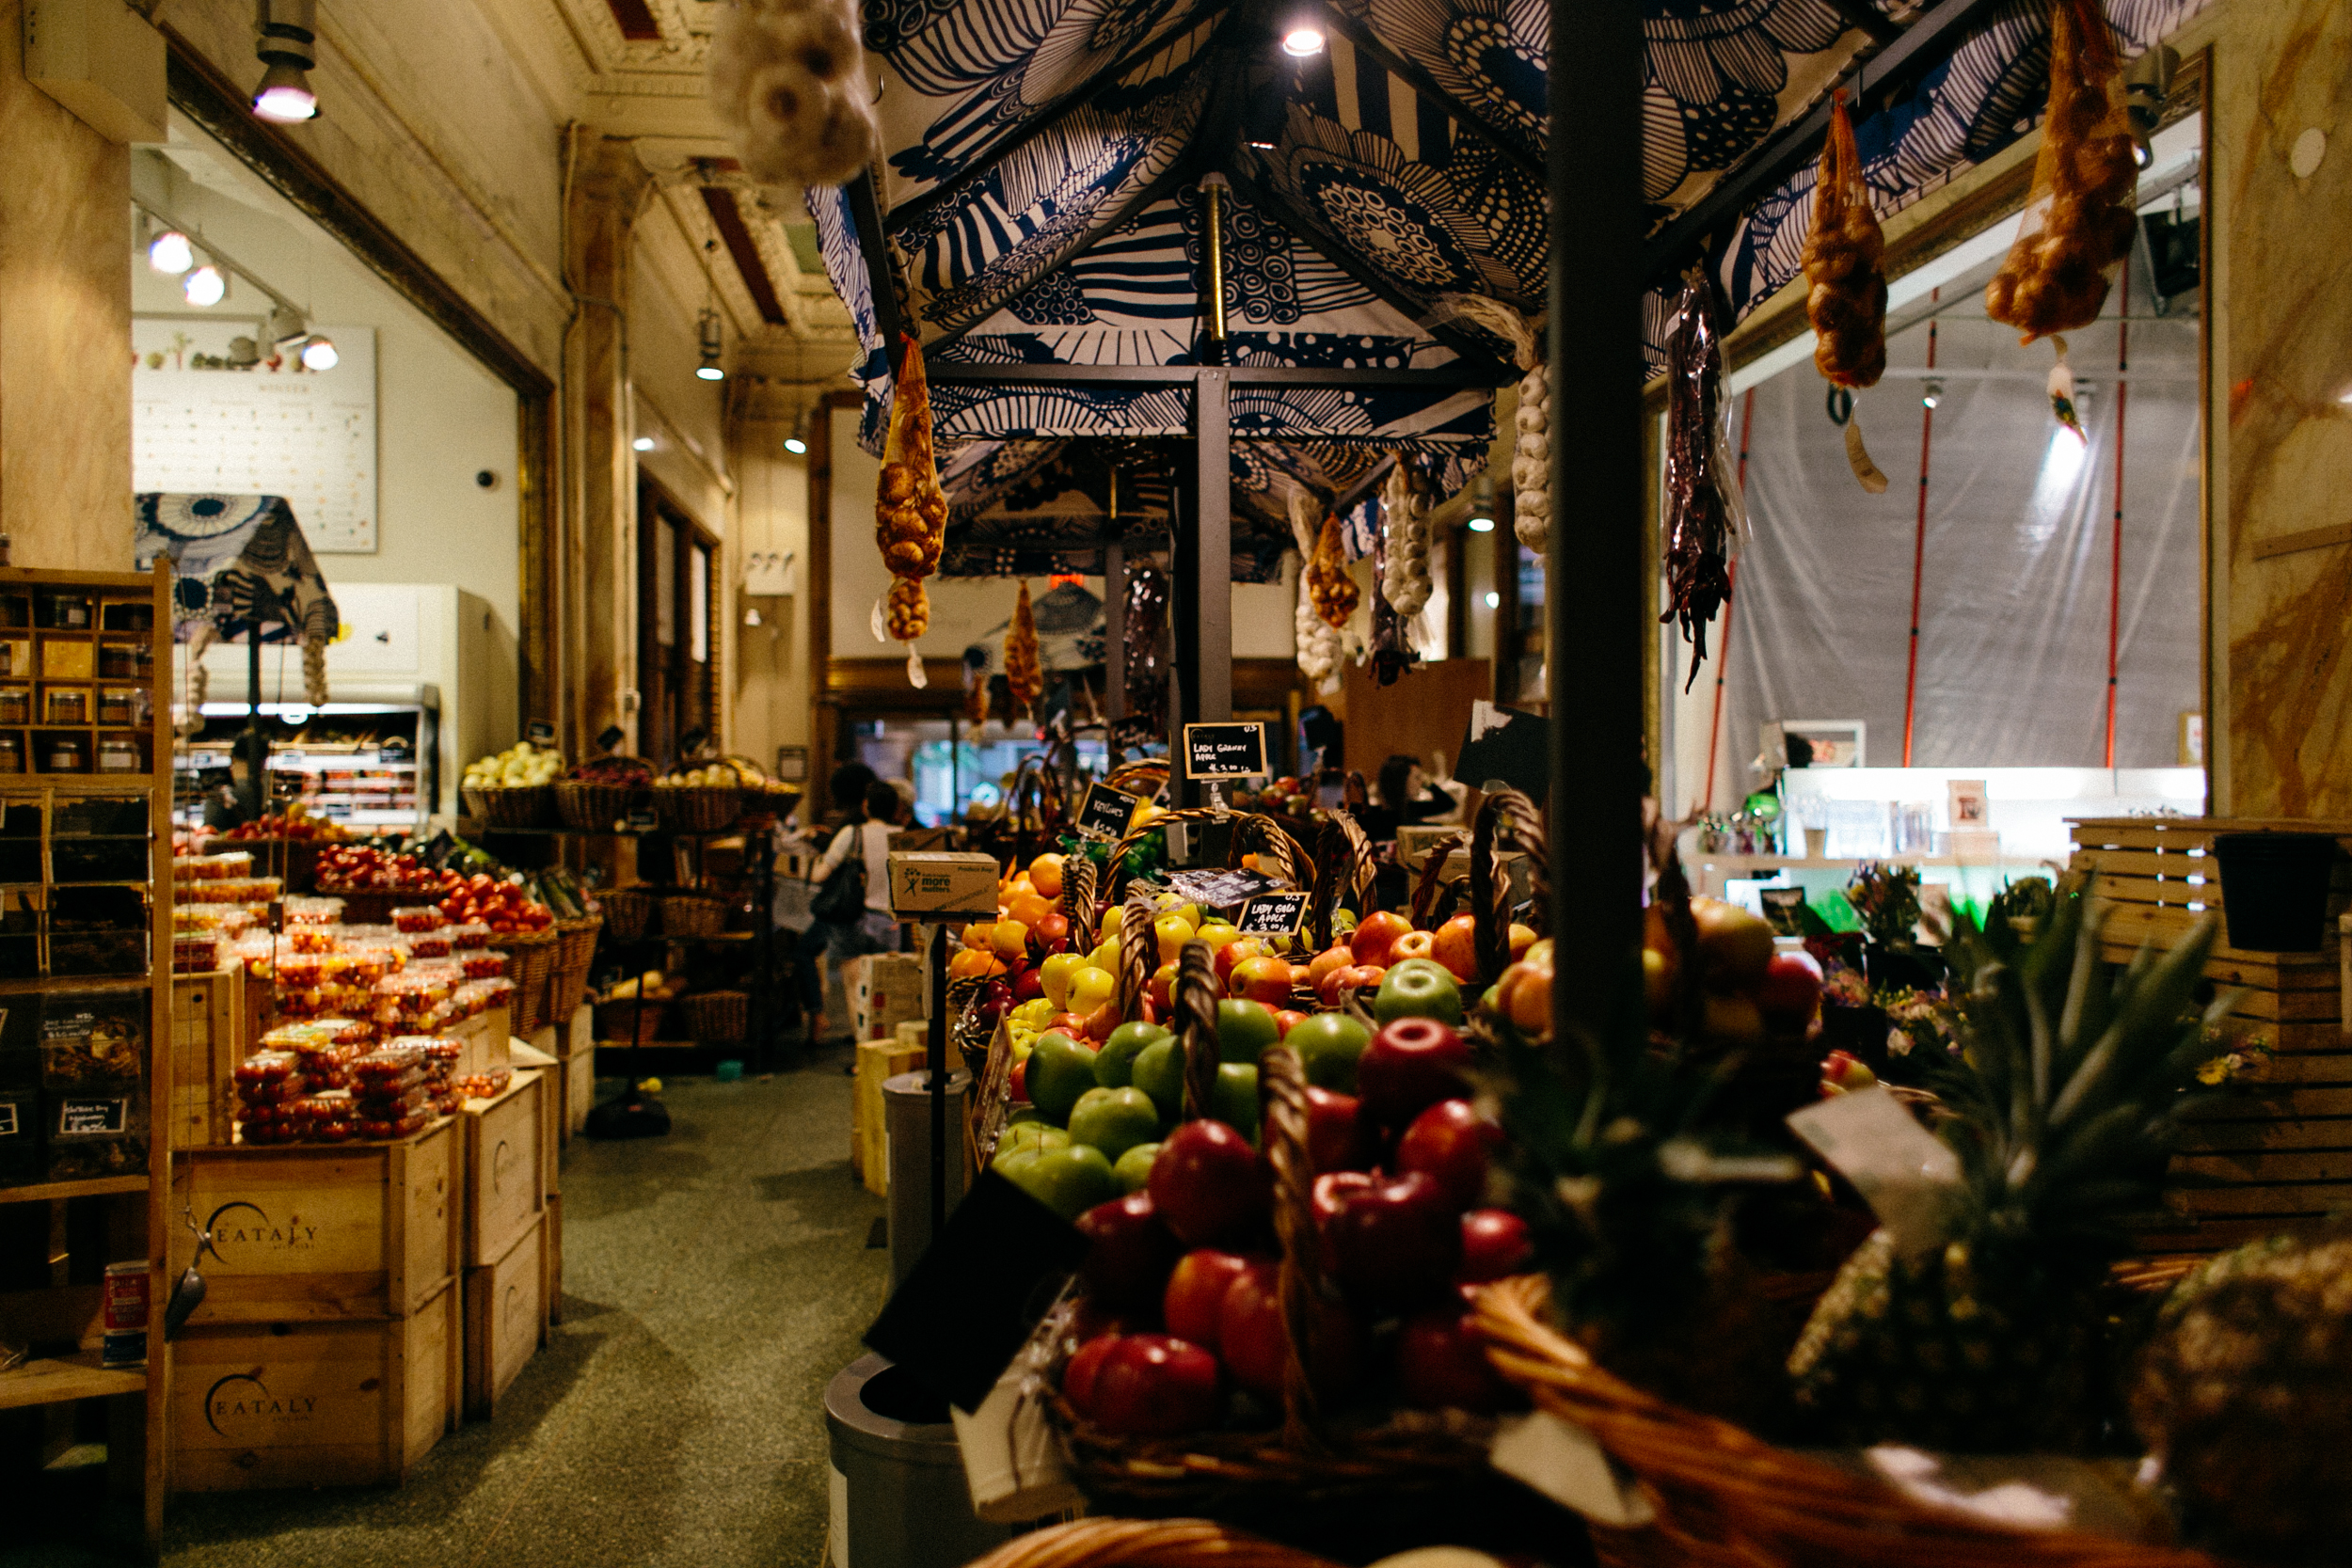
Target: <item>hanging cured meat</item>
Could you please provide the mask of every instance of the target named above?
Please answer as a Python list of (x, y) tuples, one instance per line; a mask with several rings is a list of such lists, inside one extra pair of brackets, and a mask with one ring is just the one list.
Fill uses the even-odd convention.
[(1742, 514), (1729, 452), (1723, 397), (1721, 344), (1710, 283), (1695, 267), (1686, 278), (1668, 342), (1668, 404), (1665, 440), (1665, 568), (1671, 605), (1661, 621), (1678, 623), (1692, 650), (1686, 692), (1707, 656), (1707, 627), (1731, 594), (1727, 560)]
[(1359, 602), (1360, 593), (1347, 570), (1337, 515), (1327, 515), (1305, 569), (1312, 602), (1322, 622), (1335, 630), (1343, 628)]
[(1985, 292), (1988, 315), (2019, 329), (2023, 341), (2087, 326), (2100, 316), (2116, 264), (2129, 253), (2136, 223), (2133, 207), (2137, 175), (2129, 121), (2118, 92), (2119, 62), (2111, 33), (2096, 0), (2057, 0), (2052, 15), (2050, 96), (2031, 196), (2019, 237)]
[(1032, 713), (1044, 688), (1038, 635), (1027, 582), (1021, 581), (1015, 607), (1003, 647), (1005, 671), (1014, 703), (1019, 708)]
[(1869, 388), (1881, 379), (1886, 361), (1884, 320), (1888, 291), (1883, 270), (1884, 242), (1863, 174), (1851, 121), (1842, 90), (1833, 105), (1831, 130), (1820, 169), (1813, 225), (1801, 257), (1808, 283), (1807, 314), (1818, 339), (1814, 360), (1822, 376), (1847, 388)]
[(947, 509), (936, 465), (931, 409), (920, 347), (907, 336), (894, 394), (877, 494), (877, 541), (893, 581), (886, 599), (885, 621), (891, 638), (911, 643), (928, 630), (930, 612), (922, 579), (936, 571), (943, 549)]

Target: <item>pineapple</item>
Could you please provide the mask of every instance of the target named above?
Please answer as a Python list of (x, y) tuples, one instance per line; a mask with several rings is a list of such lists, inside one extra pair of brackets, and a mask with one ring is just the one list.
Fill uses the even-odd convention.
[(2131, 1418), (2181, 1499), (2189, 1530), (2219, 1551), (2254, 1560), (2287, 1562), (2340, 1560), (2352, 1535), (2352, 1228), (2337, 1226), (2316, 1233), (2271, 1238), (2211, 1260), (2180, 1285), (2161, 1308), (2130, 1394)]
[(2091, 1434), (2094, 1291), (2124, 1244), (2122, 1219), (2157, 1202), (2168, 1143), (2207, 1049), (2189, 1003), (2214, 936), (2212, 916), (2166, 957), (2144, 949), (2120, 975), (2099, 960), (2098, 918), (2073, 895), (2060, 900), (2032, 946), (1963, 928), (1956, 943), (1955, 988), (1963, 1013), (1963, 1057), (1937, 1068), (1931, 1082), (1948, 1114), (1937, 1132), (1957, 1157), (1963, 1176), (1938, 1243), (1906, 1259), (1883, 1230), (1855, 1252), (1816, 1308), (1788, 1363), (1798, 1406), (1820, 1438), (1846, 1444), (1899, 1441), (1961, 1452), (2076, 1449)]

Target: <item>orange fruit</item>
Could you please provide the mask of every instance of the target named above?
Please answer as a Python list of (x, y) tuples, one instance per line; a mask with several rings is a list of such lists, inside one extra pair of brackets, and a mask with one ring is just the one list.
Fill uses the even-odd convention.
[(1027, 869), (1033, 885), (1038, 893), (1048, 899), (1058, 898), (1062, 894), (1064, 856), (1051, 852), (1038, 855), (1030, 863)]
[(1036, 893), (1017, 895), (1010, 901), (1007, 909), (1009, 918), (1026, 927), (1034, 927), (1055, 910), (1054, 902)]

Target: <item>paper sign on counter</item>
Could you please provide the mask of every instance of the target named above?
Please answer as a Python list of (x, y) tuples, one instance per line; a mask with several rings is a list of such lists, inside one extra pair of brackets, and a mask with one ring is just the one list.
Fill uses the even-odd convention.
[(1957, 1155), (1931, 1133), (1882, 1085), (1833, 1097), (1788, 1116), (1788, 1125), (1855, 1187), (1893, 1236), (1899, 1253), (1914, 1258), (1945, 1239), (1945, 1216), (1960, 1192), (1961, 1173)]

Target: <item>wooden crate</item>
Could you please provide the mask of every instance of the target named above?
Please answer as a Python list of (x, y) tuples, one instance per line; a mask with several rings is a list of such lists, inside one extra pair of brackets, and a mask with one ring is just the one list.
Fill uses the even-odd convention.
[(459, 1117), (465, 1127), (464, 1154), (466, 1172), (462, 1260), (469, 1267), (488, 1266), (502, 1257), (543, 1211), (548, 1151), (544, 1145), (543, 1096), (549, 1091), (545, 1072), (516, 1072), (507, 1089), (491, 1101), (469, 1101)]
[(469, 1019), (448, 1031), (449, 1036), (460, 1041), (462, 1049), (456, 1072), (466, 1077), (488, 1073), (510, 1066), (509, 1009), (499, 1007)]
[(878, 1196), (886, 1196), (888, 1180), (882, 1087), (886, 1078), (923, 1068), (927, 1053), (924, 1047), (900, 1045), (895, 1038), (863, 1042), (857, 1045), (852, 1105), (851, 1157), (854, 1173), (868, 1190)]
[(192, 1328), (174, 1343), (168, 1405), (171, 1485), (184, 1492), (398, 1483), (457, 1421), (460, 1335), (457, 1284), (451, 1279), (405, 1318), (334, 1322), (288, 1322)]
[[(2151, 817), (2081, 819), (2069, 824), (2074, 847), (2069, 870), (2097, 874), (2099, 894), (2117, 904), (2106, 932), (2109, 956), (2126, 958), (2146, 939), (2165, 947), (2191, 927), (2203, 912), (2226, 908), (2213, 842), (2219, 834), (2268, 830), (2329, 834), (2352, 851), (2352, 822)], [(2336, 948), (2335, 917), (2352, 908), (2352, 859), (2339, 855), (2334, 870), (2325, 949), (2332, 956)], [(2272, 961), (2278, 955), (2244, 954), (2257, 964)]]
[(233, 1141), (235, 1102), (233, 1069), (247, 1053), (244, 973), (239, 967), (175, 976), (172, 983), (170, 1147), (180, 1149), (227, 1145)]
[(542, 1213), (495, 1263), (464, 1271), (463, 1409), (468, 1418), (487, 1419), (494, 1416), (496, 1401), (545, 1342), (547, 1330), (546, 1218)]
[(596, 1070), (596, 1046), (592, 1037), (574, 1046), (572, 1053), (562, 1058), (557, 1073), (559, 1083), (561, 1138), (564, 1143), (583, 1130), (588, 1113), (595, 1103)]
[[(203, 1262), (209, 1292), (193, 1323), (295, 1322), (410, 1315), (453, 1279), (458, 1265), (466, 1173), (459, 1123), (444, 1118), (410, 1138), (387, 1143), (269, 1147), (242, 1146), (184, 1151), (174, 1161), (171, 1209), (188, 1212), (212, 1234), (216, 1254)], [(176, 1277), (195, 1254), (195, 1239), (185, 1225), (170, 1225), (169, 1277)]]

